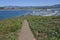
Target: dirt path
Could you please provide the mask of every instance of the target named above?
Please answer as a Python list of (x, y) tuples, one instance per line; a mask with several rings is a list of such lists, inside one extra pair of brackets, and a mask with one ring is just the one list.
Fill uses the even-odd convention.
[(27, 21), (28, 20), (24, 20), (23, 22), (23, 26), (20, 33), (19, 34), (18, 40), (35, 40), (35, 39), (32, 33), (30, 27), (29, 29), (29, 25)]

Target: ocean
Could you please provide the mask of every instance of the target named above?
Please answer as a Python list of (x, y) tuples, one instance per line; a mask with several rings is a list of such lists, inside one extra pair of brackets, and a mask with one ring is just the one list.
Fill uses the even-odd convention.
[[(42, 16), (46, 15), (44, 16), (49, 15), (53, 14), (52, 13), (56, 16), (56, 15), (59, 16), (60, 16), (60, 10), (57, 9), (58, 13), (56, 14), (54, 14), (53, 11), (49, 11), (48, 9), (48, 11), (44, 10), (0, 10), (0, 20), (3, 19), (14, 17), (16, 17), (29, 14), (34, 15), (38, 15)], [(55, 10), (56, 10), (56, 9), (55, 8)]]
[(0, 10), (0, 20), (3, 19), (7, 18), (16, 17), (24, 15), (28, 14), (26, 13), (31, 13), (33, 11), (29, 10)]

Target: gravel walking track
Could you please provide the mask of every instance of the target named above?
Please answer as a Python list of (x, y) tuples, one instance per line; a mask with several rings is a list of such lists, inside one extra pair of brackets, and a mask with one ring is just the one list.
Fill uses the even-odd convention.
[(27, 20), (24, 20), (23, 23), (23, 25), (20, 33), (18, 33), (18, 40), (36, 40), (34, 37), (32, 32), (30, 28), (29, 29), (29, 24)]

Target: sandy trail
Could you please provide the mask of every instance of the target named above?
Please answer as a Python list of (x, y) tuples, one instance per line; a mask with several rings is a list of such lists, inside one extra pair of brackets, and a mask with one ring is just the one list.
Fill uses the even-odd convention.
[(18, 40), (35, 40), (35, 39), (32, 33), (30, 27), (29, 29), (29, 24), (27, 20), (24, 20), (23, 23), (23, 25), (20, 33), (19, 34)]

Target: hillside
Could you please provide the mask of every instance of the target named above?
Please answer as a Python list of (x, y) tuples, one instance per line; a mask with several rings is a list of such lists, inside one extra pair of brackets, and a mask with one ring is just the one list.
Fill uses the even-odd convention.
[(0, 9), (7, 9), (5, 10), (10, 9), (15, 9), (13, 10), (18, 9), (41, 9), (45, 8), (43, 9), (50, 8), (60, 8), (60, 4), (55, 4), (57, 5), (47, 6), (23, 6), (25, 7), (21, 6), (8, 6), (0, 7)]

